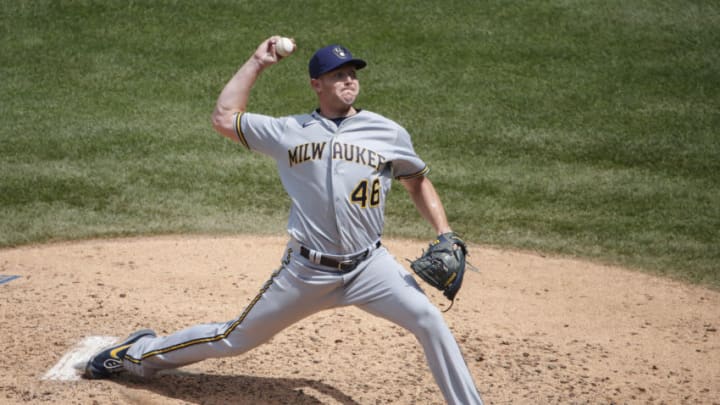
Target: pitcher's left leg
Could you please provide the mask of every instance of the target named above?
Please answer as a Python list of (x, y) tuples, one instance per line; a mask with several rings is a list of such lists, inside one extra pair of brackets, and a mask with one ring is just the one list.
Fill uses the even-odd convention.
[(366, 268), (346, 286), (346, 295), (349, 304), (353, 304), (372, 314), (390, 321), (412, 332), (423, 347), (428, 365), (447, 403), (451, 404), (468, 405), (483, 404), (480, 396), (456, 340), (445, 322), (441, 312), (433, 305), (422, 291), (415, 280), (385, 249), (381, 248), (369, 259)]

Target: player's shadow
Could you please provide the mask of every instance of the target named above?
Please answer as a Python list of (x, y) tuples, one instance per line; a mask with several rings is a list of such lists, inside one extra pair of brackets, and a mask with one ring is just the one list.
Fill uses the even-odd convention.
[(150, 391), (168, 398), (174, 398), (187, 403), (206, 404), (265, 404), (269, 405), (302, 404), (322, 404), (327, 403), (331, 400), (345, 405), (358, 405), (359, 403), (336, 388), (316, 380), (301, 378), (296, 379), (288, 378), (275, 378), (240, 375), (220, 375), (175, 371), (171, 373), (160, 375), (150, 379), (141, 379), (128, 375), (112, 380), (133, 389)]

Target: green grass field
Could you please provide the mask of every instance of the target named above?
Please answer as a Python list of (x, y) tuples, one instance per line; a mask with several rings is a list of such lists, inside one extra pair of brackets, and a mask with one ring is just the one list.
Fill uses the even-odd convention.
[[(455, 230), (474, 243), (576, 256), (635, 268), (717, 288), (720, 282), (720, 5), (713, 1), (420, 1), (412, 2), (364, 1), (333, 5), (327, 2), (231, 1), (0, 1), (0, 247), (84, 238), (176, 233), (283, 233), (288, 204), (271, 161), (224, 140), (210, 128), (210, 115), (222, 86), (262, 40), (275, 33), (294, 37), (300, 47), (293, 56), (264, 73), (253, 92), (250, 110), (278, 116), (306, 112), (316, 106), (307, 78), (307, 61), (316, 48), (336, 41), (344, 44), (370, 64), (360, 75), (363, 91), (357, 106), (384, 114), (404, 125), (413, 136), (416, 150), (432, 166), (431, 178), (439, 190)], [(387, 235), (428, 239), (432, 234), (398, 184), (389, 198)]]

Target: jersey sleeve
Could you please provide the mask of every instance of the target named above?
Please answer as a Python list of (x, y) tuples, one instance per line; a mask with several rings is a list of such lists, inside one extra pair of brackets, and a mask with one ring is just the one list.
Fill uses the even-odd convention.
[(235, 115), (235, 129), (241, 144), (250, 150), (261, 153), (266, 155), (275, 156), (279, 150), (282, 151), (281, 142), (281, 138), (285, 132), (286, 118), (277, 118), (260, 114), (242, 112)]
[(392, 169), (393, 177), (399, 180), (408, 179), (425, 175), (429, 172), (429, 168), (426, 164), (416, 153), (413, 147), (410, 135), (404, 128), (399, 127), (396, 141), (396, 149), (392, 161)]

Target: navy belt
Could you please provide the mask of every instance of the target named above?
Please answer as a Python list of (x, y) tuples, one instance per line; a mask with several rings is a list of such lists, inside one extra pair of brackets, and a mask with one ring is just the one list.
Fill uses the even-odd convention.
[[(357, 267), (357, 265), (367, 258), (372, 249), (371, 247), (362, 252), (342, 260), (336, 259), (330, 256), (319, 254), (315, 254), (319, 256), (319, 260), (314, 260), (311, 256), (311, 251), (307, 248), (301, 245), (300, 250), (301, 256), (315, 263), (342, 271), (350, 271)], [(378, 241), (373, 248), (379, 248), (381, 245), (381, 241)]]

